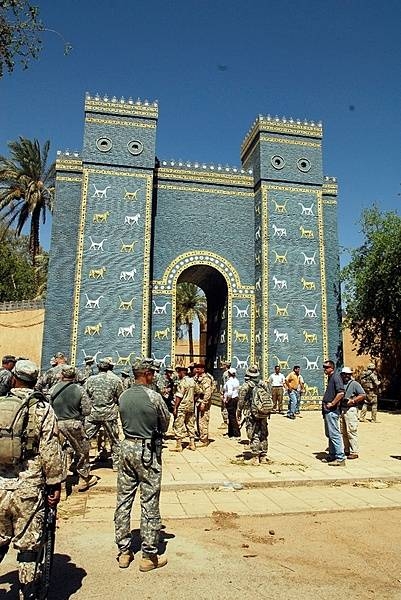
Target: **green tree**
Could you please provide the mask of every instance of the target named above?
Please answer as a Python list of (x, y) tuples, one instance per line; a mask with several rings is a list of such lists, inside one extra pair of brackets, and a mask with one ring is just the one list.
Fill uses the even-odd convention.
[(22, 236), (16, 239), (10, 231), (2, 232), (2, 242), (0, 245), (0, 302), (26, 300), (35, 298), (37, 293), (35, 273), (34, 269), (30, 263), (28, 250), (29, 240), (27, 236)]
[(72, 48), (71, 44), (67, 42), (60, 32), (45, 27), (41, 21), (39, 15), (39, 9), (28, 0), (0, 0), (0, 78), (7, 72), (12, 73), (17, 63), (21, 65), (23, 69), (28, 68), (29, 62), (38, 57), (41, 50), (43, 32), (50, 32), (57, 35), (63, 42), (65, 55), (69, 54)]
[(401, 328), (400, 324), (401, 308), (401, 217), (394, 212), (382, 213), (375, 207), (363, 211), (361, 219), (362, 229), (365, 239), (363, 245), (351, 252), (351, 260), (342, 272), (346, 316), (345, 325), (349, 327), (354, 341), (359, 346), (357, 354), (368, 354), (381, 361), (381, 371), (389, 381), (401, 366)]
[(207, 304), (205, 296), (195, 284), (187, 282), (177, 284), (176, 299), (176, 319), (177, 331), (181, 330), (183, 325), (188, 333), (189, 345), (189, 350), (190, 360), (192, 361), (194, 356), (193, 333), (193, 323), (195, 319), (198, 319), (201, 325), (205, 323), (207, 314)]
[(21, 64), (22, 68), (27, 68), (30, 61), (38, 57), (41, 47), (41, 43), (40, 32), (44, 29), (39, 17), (38, 8), (34, 6), (27, 0), (0, 0), (0, 79), (6, 71), (11, 72), (13, 71), (17, 61)]
[(54, 194), (55, 178), (55, 163), (47, 166), (50, 144), (48, 140), (41, 149), (38, 140), (31, 140), (20, 137), (18, 141), (8, 143), (10, 151), (10, 158), (0, 156), (0, 209), (3, 222), (7, 228), (14, 224), (17, 237), (21, 234), (25, 226), (29, 226), (30, 230), (29, 237), (29, 251), (33, 266), (35, 266), (35, 259), (40, 250), (40, 222), (45, 223), (47, 211), (52, 211)]

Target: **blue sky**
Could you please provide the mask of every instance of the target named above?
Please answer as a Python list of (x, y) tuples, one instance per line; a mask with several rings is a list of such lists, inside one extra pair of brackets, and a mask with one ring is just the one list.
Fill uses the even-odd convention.
[[(18, 70), (0, 80), (0, 153), (7, 153), (7, 142), (20, 136), (51, 140), (53, 157), (57, 149), (80, 150), (82, 145), (84, 94), (88, 92), (160, 101), (157, 154), (162, 159), (178, 158), (238, 165), (241, 141), (258, 113), (324, 121), (324, 173), (339, 178), (339, 225), (340, 245), (347, 248), (361, 244), (359, 221), (361, 210), (375, 203), (383, 210), (398, 210), (400, 200), (401, 124), (401, 2), (397, 0), (315, 0), (249, 1), (155, 0), (146, 3), (133, 0), (36, 0), (45, 26), (59, 32), (74, 48), (68, 56), (63, 56), (63, 43), (59, 36), (50, 32), (43, 33), (43, 52), (27, 71)], [(48, 224), (42, 233), (42, 243), (48, 248), (49, 228)]]

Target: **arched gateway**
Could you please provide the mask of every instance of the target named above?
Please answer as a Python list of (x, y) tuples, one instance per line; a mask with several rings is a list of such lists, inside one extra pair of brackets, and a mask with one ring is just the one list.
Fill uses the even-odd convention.
[(207, 301), (207, 327), (204, 353), (210, 369), (217, 368), (223, 359), (229, 359), (242, 376), (248, 365), (257, 363), (265, 377), (278, 362), (284, 371), (299, 363), (308, 386), (307, 401), (316, 403), (323, 391), (322, 361), (328, 357), (340, 358), (341, 348), (338, 261), (336, 181), (322, 175), (322, 126), (318, 124), (259, 116), (246, 136), (241, 151), (242, 169), (180, 161), (160, 161), (154, 157), (158, 106), (154, 104), (86, 96), (83, 154), (58, 153), (56, 199), (53, 223), (42, 365), (46, 366), (55, 350), (64, 350), (75, 364), (82, 363), (84, 355), (111, 356), (119, 369), (127, 367), (134, 355), (149, 354), (168, 363), (176, 360), (176, 287), (181, 281), (193, 282), (204, 291)]

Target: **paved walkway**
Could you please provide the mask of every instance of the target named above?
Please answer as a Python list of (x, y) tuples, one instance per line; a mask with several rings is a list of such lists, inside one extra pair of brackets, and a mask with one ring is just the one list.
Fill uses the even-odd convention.
[[(361, 453), (359, 459), (347, 462), (346, 467), (331, 467), (319, 460), (325, 453), (326, 446), (322, 418), (319, 412), (304, 413), (302, 418), (292, 421), (275, 414), (270, 420), (269, 453), (270, 462), (256, 467), (244, 462), (243, 453), (247, 449), (246, 445), (224, 437), (224, 430), (218, 429), (220, 422), (220, 410), (212, 406), (211, 437), (214, 441), (206, 448), (200, 448), (193, 452), (185, 450), (181, 453), (168, 452), (175, 446), (174, 439), (167, 440), (163, 456), (164, 466), (161, 506), (163, 518), (181, 518), (209, 516), (216, 511), (235, 512), (242, 515), (269, 514), (371, 508), (384, 508), (401, 507), (401, 460), (391, 457), (401, 455), (401, 414), (379, 413), (379, 424), (363, 423), (359, 425)], [(114, 507), (116, 473), (104, 468), (93, 471), (101, 477), (98, 485), (85, 494), (74, 493), (60, 506), (60, 516), (82, 518), (87, 521), (111, 520)], [(134, 519), (139, 514), (136, 505)]]

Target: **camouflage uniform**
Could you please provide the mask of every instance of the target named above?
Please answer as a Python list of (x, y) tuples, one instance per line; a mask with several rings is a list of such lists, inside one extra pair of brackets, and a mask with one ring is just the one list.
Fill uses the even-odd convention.
[(242, 414), (244, 415), (247, 436), (250, 442), (250, 447), (253, 457), (264, 457), (267, 455), (268, 447), (268, 427), (267, 418), (256, 418), (252, 415), (251, 410), (252, 391), (257, 382), (254, 380), (248, 380), (240, 387), (239, 394), (239, 398), (237, 410), (237, 415), (239, 422)]
[(91, 376), (96, 374), (95, 372), (94, 365), (92, 364), (85, 364), (82, 368), (77, 370), (76, 381), (82, 385), (84, 385), (88, 378)]
[[(195, 375), (194, 380), (199, 389), (199, 393), (196, 394), (197, 415), (199, 432), (199, 436), (200, 442), (208, 444), (209, 438), (209, 427), (210, 415), (211, 399), (214, 388), (214, 378), (208, 373), (205, 372), (200, 375)], [(203, 403), (204, 404), (204, 408), (202, 412), (199, 405)]]
[[(140, 488), (141, 516), (140, 528), (142, 540), (142, 553), (144, 557), (157, 555), (161, 522), (159, 506), (162, 472), (161, 449), (157, 453), (150, 438), (136, 437), (135, 436), (128, 438), (126, 429), (124, 429), (125, 438), (121, 443), (120, 463), (118, 467), (116, 508), (114, 517), (115, 527), (115, 537), (120, 553), (128, 552), (131, 548), (131, 509), (139, 486)], [(125, 391), (120, 400), (122, 407), (125, 398), (134, 398), (137, 410), (141, 410), (141, 400), (144, 392), (154, 408), (154, 422), (161, 435), (167, 431), (169, 419), (169, 413), (164, 401), (159, 394), (147, 386), (135, 384), (130, 389)]]
[(178, 387), (176, 393), (176, 397), (182, 398), (179, 404), (173, 428), (176, 439), (181, 440), (188, 436), (191, 438), (195, 438), (195, 410), (194, 401), (196, 385), (194, 379), (188, 376), (184, 376), (178, 383)]
[(62, 368), (64, 363), (61, 363), (51, 368), (39, 377), (36, 385), (35, 389), (47, 395), (50, 388), (54, 386), (58, 382), (60, 381)]
[(361, 384), (366, 393), (366, 396), (360, 412), (359, 419), (363, 423), (366, 419), (366, 417), (368, 406), (371, 406), (371, 421), (376, 423), (377, 417), (377, 412), (378, 396), (377, 396), (380, 386), (380, 380), (375, 372), (375, 365), (371, 362), (365, 371), (362, 372), (360, 379)]
[(2, 368), (0, 370), (0, 396), (4, 396), (8, 394), (11, 388), (12, 378), (11, 370), (10, 372), (8, 369)]
[[(51, 402), (53, 405), (53, 399), (57, 393), (57, 397), (64, 407), (68, 407), (69, 399), (74, 397), (77, 392), (81, 395), (80, 404), (75, 418), (63, 418), (70, 415), (63, 413), (59, 414), (56, 403), (54, 407), (58, 421), (59, 430), (71, 447), (75, 454), (74, 460), (78, 474), (84, 479), (89, 479), (90, 475), (89, 453), (90, 449), (90, 445), (88, 437), (83, 424), (84, 418), (89, 415), (91, 411), (91, 407), (87, 393), (81, 386), (75, 383), (67, 384), (70, 383), (63, 380), (55, 385), (49, 391)], [(71, 413), (76, 411), (67, 411)]]
[(119, 397), (123, 391), (122, 383), (119, 377), (109, 371), (100, 371), (99, 373), (90, 377), (86, 382), (85, 386), (91, 405), (91, 413), (85, 420), (85, 429), (89, 439), (93, 438), (99, 431), (101, 427), (103, 427), (110, 441), (112, 454), (113, 468), (117, 468), (119, 457), (119, 436), (118, 417), (117, 402)]
[[(34, 448), (32, 457), (12, 467), (0, 466), (0, 561), (4, 556), (11, 542), (19, 552), (19, 577), (22, 590), (30, 583), (34, 581), (36, 573), (36, 551), (38, 550), (43, 532), (44, 508), (44, 490), (46, 485), (58, 485), (66, 478), (64, 457), (58, 437), (57, 420), (53, 409), (45, 401), (38, 401), (30, 410), (29, 428), (33, 441)], [(34, 390), (26, 388), (16, 388), (11, 390), (11, 394), (25, 400)]]

